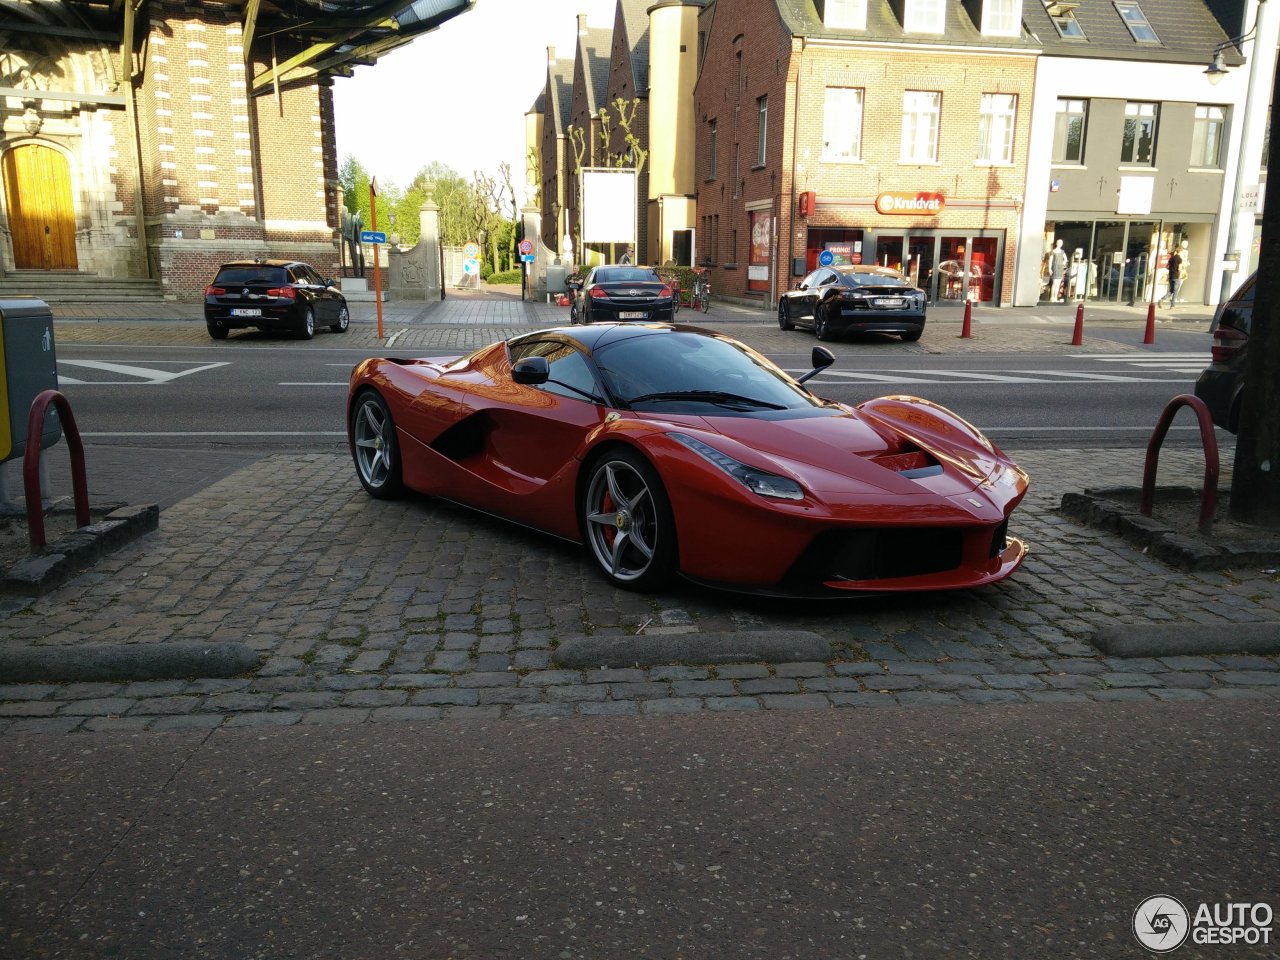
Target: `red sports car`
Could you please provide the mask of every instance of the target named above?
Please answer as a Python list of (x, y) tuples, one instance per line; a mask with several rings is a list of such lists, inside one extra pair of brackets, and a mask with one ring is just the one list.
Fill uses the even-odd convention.
[(801, 384), (835, 359), (824, 347), (814, 347), (814, 371), (796, 380), (742, 343), (714, 332), (673, 324), (604, 324), (543, 330), (500, 342), (460, 358), (366, 359), (351, 374), (348, 408), (349, 441), (360, 482), (373, 497), (388, 498), (410, 489), (470, 506), (587, 546), (596, 566), (618, 587), (655, 590), (676, 575), (711, 586), (767, 594), (812, 596), (972, 587), (1010, 576), (1026, 555), (1025, 545), (1007, 534), (1009, 515), (1028, 489), (1026, 474), (970, 424), (942, 407), (913, 397), (883, 397), (852, 407), (822, 399)]

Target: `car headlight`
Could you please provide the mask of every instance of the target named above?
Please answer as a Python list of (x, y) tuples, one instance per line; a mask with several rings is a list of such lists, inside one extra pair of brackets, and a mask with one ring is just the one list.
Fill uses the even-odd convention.
[(787, 500), (801, 500), (805, 497), (802, 488), (793, 480), (749, 466), (688, 435), (672, 432), (669, 436), (700, 455), (736, 479), (753, 492), (764, 497)]

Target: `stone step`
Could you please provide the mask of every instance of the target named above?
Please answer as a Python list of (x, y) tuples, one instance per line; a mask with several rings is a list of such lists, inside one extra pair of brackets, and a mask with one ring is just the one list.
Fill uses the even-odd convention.
[(51, 303), (146, 302), (164, 301), (163, 288), (159, 281), (135, 278), (111, 278), (69, 271), (14, 271), (0, 274), (0, 299), (33, 296)]

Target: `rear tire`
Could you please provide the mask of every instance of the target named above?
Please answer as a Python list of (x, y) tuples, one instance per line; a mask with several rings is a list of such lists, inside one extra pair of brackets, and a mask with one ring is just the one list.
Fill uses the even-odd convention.
[(901, 333), (901, 338), (903, 342), (915, 342), (919, 341), (923, 333), (923, 329), (922, 329)]
[(814, 332), (817, 339), (825, 342), (835, 339), (829, 327), (829, 322), (827, 316), (827, 310), (823, 305), (819, 304), (815, 309), (814, 320)]
[(314, 337), (315, 329), (315, 321), (313, 309), (309, 306), (304, 309), (302, 326), (298, 333), (302, 339), (310, 340)]
[(779, 328), (784, 331), (789, 331), (794, 329), (794, 323), (790, 318), (785, 299), (780, 299), (778, 309), (778, 320)]
[(404, 488), (395, 425), (387, 404), (374, 389), (364, 389), (357, 396), (350, 413), (350, 431), (352, 450), (358, 477), (362, 485), (371, 496), (380, 499), (392, 499), (402, 495)]
[(213, 324), (207, 324), (207, 329), (211, 338), (217, 340), (226, 340), (229, 334), (229, 329), (225, 327)]

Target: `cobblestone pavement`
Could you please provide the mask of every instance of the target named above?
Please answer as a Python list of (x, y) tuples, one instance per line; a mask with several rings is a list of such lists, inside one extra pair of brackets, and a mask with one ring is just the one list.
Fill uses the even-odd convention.
[[(1015, 530), (1031, 544), (1033, 554), (1010, 581), (970, 592), (825, 603), (768, 601), (682, 587), (651, 597), (615, 590), (596, 575), (579, 549), (422, 496), (389, 503), (371, 500), (360, 490), (347, 457), (319, 454), (264, 459), (164, 512), (160, 531), (111, 556), (56, 592), (6, 616), (0, 630), (3, 644), (154, 643), (169, 639), (247, 642), (265, 657), (256, 677), (123, 683), (23, 684), (0, 687), (0, 730), (10, 734), (88, 730), (152, 730), (462, 717), (510, 717), (814, 709), (923, 704), (1186, 700), (1280, 695), (1280, 665), (1274, 657), (1230, 656), (1111, 660), (1085, 642), (1095, 626), (1114, 623), (1280, 621), (1280, 588), (1274, 571), (1177, 573), (1108, 535), (1076, 526), (1055, 512), (1060, 493), (1109, 477), (1137, 476), (1142, 453), (1130, 450), (1014, 451), (1037, 483), (1015, 518)], [(550, 662), (554, 647), (569, 636), (630, 634), (650, 632), (803, 629), (821, 633), (837, 653), (829, 663), (560, 670)], [(1162, 482), (1192, 481), (1200, 468), (1194, 455), (1170, 450), (1161, 460)]]
[[(265, 658), (256, 676), (233, 679), (0, 686), (0, 733), (181, 729), (398, 720), (819, 709), (932, 704), (1235, 699), (1280, 696), (1280, 665), (1274, 657), (1232, 656), (1119, 659), (1102, 657), (1086, 640), (1099, 625), (1152, 622), (1221, 624), (1280, 620), (1280, 581), (1274, 571), (1176, 572), (1107, 534), (1077, 526), (1056, 513), (1061, 493), (1107, 481), (1136, 484), (1141, 474), (1141, 449), (1009, 450), (1033, 477), (1033, 490), (1014, 517), (1014, 532), (1030, 543), (1032, 554), (1012, 580), (971, 592), (819, 603), (747, 598), (684, 586), (651, 597), (615, 590), (597, 576), (580, 549), (425, 497), (379, 503), (362, 493), (348, 457), (322, 453), (261, 459), (163, 511), (160, 531), (114, 554), (55, 593), (9, 611), (0, 622), (0, 644), (153, 643), (172, 640), (246, 641)], [(783, 629), (815, 630), (831, 643), (836, 656), (828, 663), (561, 670), (552, 664), (554, 646), (574, 636)], [(438, 305), (388, 305), (383, 322), (397, 352), (463, 350), (521, 331), (567, 320), (564, 307), (451, 297)], [(1137, 314), (1113, 317), (1111, 323), (1135, 328), (1132, 346), (1108, 338), (1069, 349), (1061, 311), (1020, 324), (991, 324), (964, 341), (955, 322), (932, 322), (920, 344), (874, 344), (876, 352), (1142, 350)], [(59, 310), (59, 342), (209, 343), (197, 308), (164, 305), (170, 315), (131, 323), (123, 315), (98, 324), (89, 307)], [(695, 321), (737, 332), (752, 324), (752, 342), (767, 350), (807, 347), (813, 338), (783, 331), (761, 311), (719, 303)], [(350, 335), (317, 337), (311, 345), (387, 349), (367, 320), (373, 305), (360, 305)], [(1161, 457), (1160, 483), (1199, 483), (1200, 454), (1168, 449)], [(247, 333), (227, 345), (270, 344), (276, 339)], [(1203, 330), (1198, 314), (1179, 327)], [(840, 343), (837, 352), (869, 347)]]

